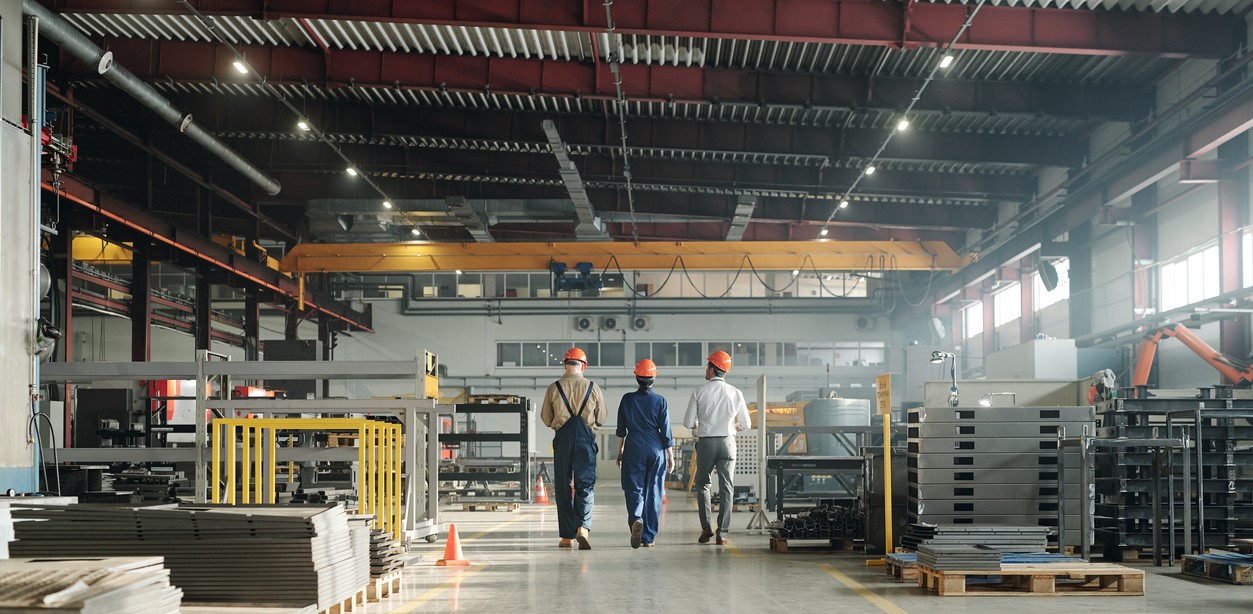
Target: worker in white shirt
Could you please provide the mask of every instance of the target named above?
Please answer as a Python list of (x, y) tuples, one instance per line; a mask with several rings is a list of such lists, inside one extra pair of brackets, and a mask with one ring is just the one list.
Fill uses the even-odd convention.
[(735, 433), (750, 428), (751, 423), (743, 393), (725, 381), (724, 376), (732, 367), (731, 357), (724, 351), (717, 351), (708, 356), (705, 376), (707, 383), (696, 389), (690, 398), (684, 422), (697, 438), (695, 486), (698, 494), (698, 510), (702, 532), (697, 542), (704, 544), (715, 536), (710, 519), (710, 488), (713, 471), (718, 472), (721, 503), (717, 521), (716, 545), (725, 544), (724, 534), (729, 531), (733, 500), (733, 477), (736, 452)]

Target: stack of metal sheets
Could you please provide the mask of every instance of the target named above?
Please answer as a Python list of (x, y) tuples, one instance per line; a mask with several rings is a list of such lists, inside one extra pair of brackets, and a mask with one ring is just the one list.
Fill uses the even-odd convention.
[(369, 551), (370, 549), (370, 575), (376, 577), (387, 575), (403, 566), (404, 552), (398, 541), (393, 538), (390, 533), (379, 530), (375, 530), (371, 532)]
[(922, 546), (938, 546), (959, 545), (988, 547), (1002, 553), (1038, 553), (1045, 552), (1050, 531), (1048, 527), (1034, 526), (989, 525), (946, 525), (910, 524), (901, 540), (902, 547), (921, 551)]
[(918, 550), (917, 563), (937, 570), (999, 570), (1002, 562), (1002, 553), (995, 549), (982, 546), (960, 545), (921, 545)]
[[(954, 524), (1007, 523), (1056, 527), (1059, 492), (1064, 492), (1069, 502), (1078, 500), (1081, 479), (1077, 472), (1067, 472), (1067, 484), (1059, 486), (1057, 468), (1057, 435), (1059, 427), (1072, 436), (1085, 428), (1094, 433), (1096, 416), (1091, 406), (1029, 407), (916, 408), (909, 411), (907, 471), (912, 522)], [(1068, 543), (1078, 542), (1078, 504), (1067, 507)], [(1078, 467), (1078, 452), (1067, 452), (1068, 466)]]
[(59, 508), (51, 507), (14, 511), (16, 539), (10, 546), (15, 556), (163, 556), (173, 583), (184, 590), (187, 601), (212, 603), (233, 602), (300, 607), (316, 603), (323, 610), (352, 596), (369, 580), (368, 523), (362, 520), (354, 541), (347, 514), (339, 507), (232, 507), (163, 505), (143, 508), (98, 506), (83, 504)]
[(170, 572), (164, 568), (161, 557), (137, 557), (132, 558), (54, 559), (20, 559), (0, 560), (0, 613), (33, 612), (55, 612), (93, 614), (178, 614), (183, 591), (170, 585)]

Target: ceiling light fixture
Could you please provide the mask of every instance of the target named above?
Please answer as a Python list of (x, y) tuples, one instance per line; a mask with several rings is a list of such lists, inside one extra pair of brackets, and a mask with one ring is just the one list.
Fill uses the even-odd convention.
[(346, 171), (348, 175), (354, 177), (358, 176), (358, 172), (355, 168), (355, 167), (350, 166), (346, 168)]
[(839, 205), (839, 209), (844, 209), (848, 207), (849, 205), (849, 201), (847, 200), (842, 200)]
[(792, 272), (792, 276), (795, 277), (799, 275), (800, 271), (798, 270), (793, 270)]
[(236, 71), (242, 74), (247, 74), (249, 71), (248, 66), (244, 62), (242, 58), (234, 60), (232, 64)]
[(866, 167), (864, 171), (865, 175), (872, 175), (876, 172), (876, 167), (874, 165), (870, 165)]
[(896, 131), (903, 131), (907, 130), (910, 124), (909, 120), (906, 118), (901, 118), (896, 125)]
[(945, 54), (942, 58), (939, 64), (939, 68), (947, 68), (953, 64), (954, 60), (954, 56), (950, 54)]
[(393, 208), (393, 203), (389, 200), (383, 200), (382, 205), (385, 209), (389, 209), (389, 210)]
[(311, 130), (310, 124), (306, 121), (302, 119), (298, 121), (297, 126), (301, 131), (306, 131), (306, 132)]
[(829, 228), (824, 227), (820, 230), (819, 235), (823, 237), (824, 237), (828, 236), (829, 232)]
[(421, 232), (418, 228), (415, 227), (410, 230), (411, 234), (415, 236), (420, 236)]

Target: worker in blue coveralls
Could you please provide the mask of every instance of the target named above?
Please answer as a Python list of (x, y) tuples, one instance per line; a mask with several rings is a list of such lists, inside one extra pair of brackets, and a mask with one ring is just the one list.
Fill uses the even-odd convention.
[(578, 541), (580, 550), (591, 550), (589, 537), (594, 499), (598, 447), (596, 441), (596, 428), (605, 422), (607, 411), (601, 389), (582, 375), (587, 365), (587, 355), (580, 348), (571, 348), (563, 358), (564, 376), (548, 386), (541, 410), (541, 421), (556, 431), (553, 442), (555, 478), (553, 484), (557, 510), (561, 548), (571, 548), (573, 539)]
[(673, 469), (673, 443), (666, 399), (651, 390), (658, 369), (653, 361), (644, 359), (637, 364), (634, 371), (639, 389), (624, 395), (620, 402), (617, 421), (618, 459), (631, 532), (630, 543), (632, 548), (653, 547), (659, 528), (659, 518), (662, 506), (665, 474)]

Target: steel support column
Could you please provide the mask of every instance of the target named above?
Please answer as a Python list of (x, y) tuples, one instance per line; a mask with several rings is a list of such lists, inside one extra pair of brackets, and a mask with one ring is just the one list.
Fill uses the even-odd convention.
[(1093, 333), (1093, 290), (1091, 230), (1091, 222), (1084, 222), (1071, 229), (1068, 234), (1068, 250), (1070, 289), (1070, 294), (1068, 315), (1070, 337), (1074, 338)]
[(1155, 183), (1133, 194), (1131, 200), (1133, 229), (1131, 238), (1133, 283), (1133, 319), (1144, 319), (1156, 312), (1155, 308), (1159, 303), (1154, 291), (1156, 287), (1154, 265), (1157, 260), (1157, 245), (1158, 241), (1157, 228), (1158, 220), (1156, 212), (1159, 208), (1159, 198)]
[(151, 321), (152, 311), (151, 246), (147, 238), (137, 238), (132, 242), (133, 252), (131, 262), (132, 273), (130, 310), (131, 326), (131, 361), (136, 362), (143, 362), (151, 360)]
[[(1219, 212), (1221, 292), (1226, 293), (1243, 288), (1244, 261), (1241, 254), (1242, 236), (1245, 231), (1239, 231), (1249, 223), (1250, 178), (1247, 162), (1249, 158), (1249, 140), (1247, 132), (1230, 140), (1218, 148), (1219, 165), (1223, 170), (1218, 186), (1218, 202)], [(1242, 314), (1235, 318), (1220, 321), (1220, 351), (1228, 356), (1245, 357), (1250, 355), (1249, 324), (1248, 315)], [(1229, 385), (1236, 382), (1223, 381)]]

